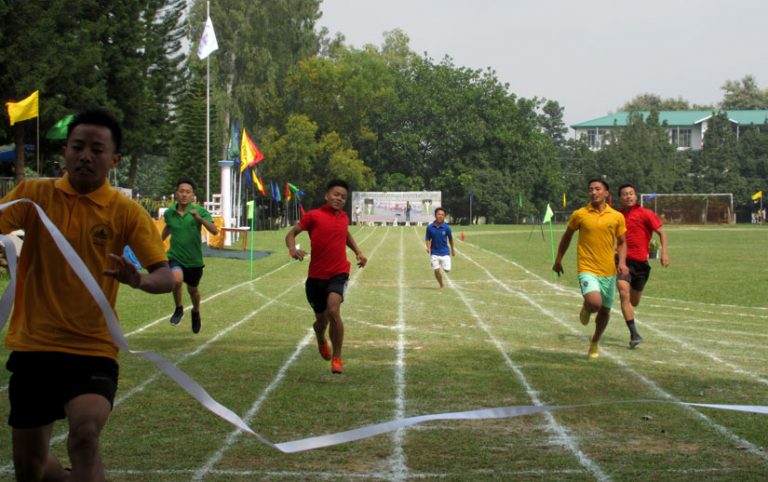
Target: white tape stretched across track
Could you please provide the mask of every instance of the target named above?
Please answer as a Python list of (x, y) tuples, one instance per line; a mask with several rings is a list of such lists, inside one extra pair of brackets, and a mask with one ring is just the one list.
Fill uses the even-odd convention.
[[(119, 348), (150, 361), (207, 409), (240, 429), (254, 436), (263, 443), (284, 453), (294, 453), (356, 441), (426, 422), (444, 420), (479, 420), (517, 417), (550, 411), (620, 403), (669, 403), (716, 409), (755, 413), (768, 415), (768, 406), (750, 405), (733, 405), (673, 402), (653, 400), (636, 400), (555, 406), (517, 406), (488, 408), (458, 412), (432, 414), (399, 419), (336, 433), (279, 443), (272, 442), (249, 427), (245, 421), (230, 409), (217, 402), (202, 386), (164, 357), (154, 352), (136, 351), (129, 348), (115, 314), (99, 285), (76, 252), (39, 206), (26, 198), (0, 205), (0, 211), (13, 204), (20, 202), (32, 203), (39, 215), (41, 221), (51, 235), (57, 246), (74, 271), (84, 284), (104, 315), (111, 336)], [(0, 240), (4, 245), (11, 279), (0, 299), (0, 333), (7, 321), (14, 298), (16, 278), (16, 250), (10, 238), (0, 235)]]

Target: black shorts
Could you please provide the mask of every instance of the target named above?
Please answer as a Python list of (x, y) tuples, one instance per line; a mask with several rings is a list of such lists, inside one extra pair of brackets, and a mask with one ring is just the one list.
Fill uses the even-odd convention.
[(77, 396), (85, 394), (97, 394), (103, 396), (112, 406), (117, 389), (119, 367), (116, 361), (105, 357), (76, 355), (57, 352), (11, 352), (5, 367), (11, 372), (9, 387), (10, 412), (8, 424), (15, 428), (37, 428), (65, 418), (64, 405)]
[[(617, 280), (620, 280), (629, 282), (632, 289), (638, 292), (642, 292), (650, 276), (651, 267), (647, 261), (639, 261), (628, 259), (627, 258), (626, 263), (629, 269), (629, 275), (621, 275), (617, 274)], [(618, 255), (616, 258), (616, 263), (618, 263)]]
[(326, 310), (327, 306), (328, 293), (338, 293), (341, 297), (343, 302), (345, 292), (349, 278), (348, 273), (343, 273), (326, 280), (314, 278), (308, 278), (305, 284), (306, 297), (308, 301), (315, 313), (321, 313)]
[(187, 284), (188, 286), (195, 287), (199, 286), (200, 281), (203, 275), (203, 267), (186, 267), (182, 265), (178, 262), (174, 260), (169, 260), (169, 265), (172, 270), (175, 268), (181, 270), (183, 274), (183, 282)]

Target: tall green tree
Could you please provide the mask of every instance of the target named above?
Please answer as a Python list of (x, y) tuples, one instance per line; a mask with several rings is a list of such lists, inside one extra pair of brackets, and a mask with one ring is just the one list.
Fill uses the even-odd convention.
[[(186, 9), (186, 0), (152, 0), (146, 2), (146, 7), (141, 13), (141, 19), (142, 73), (146, 83), (142, 91), (138, 93), (136, 100), (141, 106), (142, 114), (135, 116), (142, 121), (129, 129), (128, 146), (131, 150), (130, 167), (126, 186), (133, 188), (139, 178), (144, 178), (143, 189), (153, 193), (160, 185), (155, 176), (144, 176), (138, 169), (163, 172), (168, 167), (157, 164), (168, 164), (171, 143), (167, 140), (173, 138), (176, 127), (175, 111), (181, 94), (186, 73), (184, 64), (186, 57), (183, 48), (182, 41), (188, 33), (183, 22)], [(151, 187), (145, 183), (151, 179)]]
[(738, 147), (735, 129), (725, 113), (719, 112), (710, 119), (708, 128), (704, 137), (703, 148), (699, 155), (695, 157), (693, 167), (691, 171), (692, 177), (696, 179), (696, 186), (700, 192), (706, 193), (710, 192), (733, 193), (738, 198), (745, 198), (748, 194), (749, 189), (745, 180), (740, 173), (738, 157)]
[(660, 111), (669, 111), (690, 110), (691, 106), (689, 102), (679, 97), (676, 99), (672, 98), (664, 99), (657, 94), (645, 93), (636, 96), (631, 100), (627, 102), (618, 109), (621, 112)]
[(552, 139), (544, 134), (536, 100), (518, 99), (508, 92), (508, 86), (499, 82), (492, 70), (473, 70), (455, 66), (449, 57), (436, 64), (425, 56), (412, 61), (396, 73), (396, 101), (385, 111), (377, 112), (373, 126), (378, 135), (376, 156), (365, 159), (378, 175), (394, 172), (423, 179), (426, 189), (442, 190), (445, 205), (454, 217), (469, 219), (469, 194), (474, 192), (475, 206), (474, 214), (499, 222), (517, 219), (517, 199), (521, 193), (526, 200), (526, 205), (545, 205), (561, 184), (558, 166), (558, 154)]
[[(317, 52), (321, 44), (314, 25), (320, 16), (320, 0), (223, 0), (209, 3), (219, 49), (210, 56), (211, 72), (211, 95), (217, 107), (220, 122), (213, 126), (212, 143), (218, 147), (215, 151), (225, 155), (230, 128), (236, 118), (257, 142), (271, 126), (282, 125), (286, 119), (285, 115), (276, 120), (270, 117), (280, 110), (284, 79), (288, 71), (296, 62)], [(190, 18), (192, 28), (190, 37), (194, 51), (197, 47), (205, 21), (206, 0), (194, 0)], [(201, 64), (194, 53), (191, 62)], [(194, 75), (203, 71), (192, 69)]]
[[(145, 153), (156, 154), (168, 137), (172, 91), (180, 57), (181, 19), (185, 5), (184, 0), (152, 0), (113, 2), (106, 8), (95, 0), (30, 0), (23, 2), (4, 2), (0, 10), (3, 36), (0, 42), (0, 91), (16, 100), (35, 90), (40, 90), (40, 124), (42, 132), (66, 115), (88, 106), (101, 106), (113, 110), (122, 121), (125, 129), (124, 155), (133, 164)], [(13, 130), (13, 138), (21, 145), (35, 135), (23, 122)], [(19, 156), (16, 177), (23, 175), (23, 156)]]
[(271, 129), (265, 141), (265, 154), (270, 160), (261, 167), (264, 177), (269, 180), (275, 180), (282, 186), (287, 181), (299, 186), (305, 193), (304, 203), (309, 207), (318, 206), (323, 203), (324, 186), (330, 180), (336, 178), (346, 179), (352, 190), (369, 190), (373, 185), (373, 176), (371, 170), (364, 164), (350, 144), (334, 132), (323, 135), (318, 139), (319, 126), (302, 113), (290, 116), (283, 130)]
[[(178, 109), (179, 113), (177, 126), (173, 140), (170, 158), (165, 185), (166, 192), (174, 192), (175, 182), (178, 178), (184, 175), (188, 176), (195, 180), (199, 186), (204, 186), (206, 179), (205, 147), (206, 143), (206, 98), (204, 82), (198, 77), (195, 81), (190, 83), (180, 101)], [(197, 189), (197, 195), (201, 201), (205, 196), (205, 189)], [(212, 109), (214, 122), (216, 110)]]
[(724, 97), (720, 107), (725, 110), (743, 110), (768, 109), (768, 90), (759, 87), (755, 78), (751, 75), (746, 75), (739, 81), (727, 80), (721, 88), (724, 92)]
[[(31, 0), (27, 1), (3, 2), (0, 6), (0, 22), (2, 34), (0, 41), (0, 91), (3, 97), (0, 101), (20, 100), (36, 90), (40, 91), (39, 120), (41, 132), (77, 107), (95, 104), (110, 106), (107, 100), (105, 79), (102, 71), (95, 67), (103, 66), (103, 55), (98, 41), (107, 24), (99, 9), (92, 8), (91, 2), (59, 0)], [(17, 146), (16, 175), (17, 180), (23, 178), (25, 161), (23, 147), (24, 143), (33, 143), (36, 136), (35, 121), (26, 121), (11, 127), (3, 121), (2, 140), (15, 142)], [(41, 152), (41, 159), (48, 153)]]
[(657, 111), (652, 111), (645, 119), (641, 113), (631, 113), (626, 126), (615, 132), (612, 140), (596, 154), (597, 170), (592, 177), (606, 176), (606, 180), (615, 187), (626, 182), (634, 184), (643, 192), (677, 192), (680, 188), (678, 182), (685, 174), (686, 167), (683, 155), (678, 154), (670, 142), (665, 126), (660, 125)]

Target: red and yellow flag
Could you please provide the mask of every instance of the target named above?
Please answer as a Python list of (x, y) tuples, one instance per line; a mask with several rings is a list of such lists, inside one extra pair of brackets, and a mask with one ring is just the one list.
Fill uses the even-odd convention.
[(266, 197), (266, 193), (263, 184), (262, 180), (258, 177), (254, 170), (251, 171), (252, 175), (252, 179), (258, 190), (259, 190), (263, 197)]
[(18, 122), (38, 117), (39, 97), (39, 91), (35, 91), (25, 99), (17, 102), (7, 102), (6, 106), (11, 126)]
[(242, 172), (248, 167), (253, 167), (264, 158), (263, 154), (258, 149), (254, 143), (247, 134), (246, 130), (243, 128), (243, 132), (240, 151), (240, 172)]

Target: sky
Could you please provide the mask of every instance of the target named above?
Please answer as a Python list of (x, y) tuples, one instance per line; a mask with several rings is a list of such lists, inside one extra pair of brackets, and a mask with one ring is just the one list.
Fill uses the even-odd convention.
[(746, 75), (753, 75), (761, 89), (768, 89), (768, 64), (765, 51), (768, 46), (768, 0), (644, 0), (640, 1), (606, 0), (323, 0), (319, 26), (344, 34), (347, 45), (360, 48), (366, 44), (382, 45), (384, 32), (399, 28), (409, 36), (411, 50), (419, 54), (427, 53), (436, 63), (448, 54), (455, 65), (475, 69), (492, 68), (501, 82), (509, 84), (509, 91), (519, 97), (555, 99), (564, 109), (564, 121), (568, 126), (615, 112), (625, 103), (640, 94), (651, 93), (666, 98), (682, 98), (693, 104), (718, 104), (723, 98), (722, 85), (728, 80), (740, 80)]

